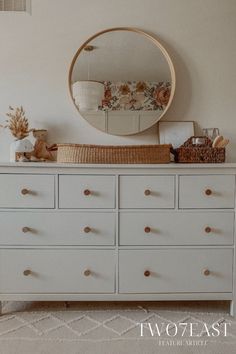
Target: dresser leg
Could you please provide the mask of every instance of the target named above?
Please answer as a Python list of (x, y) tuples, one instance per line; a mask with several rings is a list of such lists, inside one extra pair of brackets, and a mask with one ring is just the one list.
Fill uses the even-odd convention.
[(233, 318), (235, 315), (235, 305), (233, 300), (231, 300), (230, 303), (230, 314)]

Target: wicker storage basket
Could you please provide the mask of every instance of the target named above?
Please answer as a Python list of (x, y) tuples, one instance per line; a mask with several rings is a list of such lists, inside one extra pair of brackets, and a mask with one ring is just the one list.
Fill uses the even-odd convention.
[(64, 163), (89, 163), (94, 164), (98, 163), (111, 164), (147, 164), (170, 163), (170, 150), (172, 146), (168, 144), (164, 145), (142, 145), (120, 146), (87, 145), (81, 144), (58, 144), (57, 162)]
[[(175, 162), (182, 163), (221, 163), (225, 162), (225, 148), (212, 148), (212, 143), (210, 139), (206, 137), (191, 137), (180, 147), (174, 150), (175, 160)], [(192, 143), (192, 139), (195, 138), (205, 138), (205, 143), (203, 146), (193, 145)]]

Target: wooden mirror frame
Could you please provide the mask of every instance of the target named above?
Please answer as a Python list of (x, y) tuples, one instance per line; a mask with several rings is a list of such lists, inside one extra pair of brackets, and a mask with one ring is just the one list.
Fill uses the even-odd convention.
[[(132, 32), (137, 33), (145, 37), (154, 43), (160, 50), (164, 56), (169, 66), (170, 71), (171, 75), (171, 91), (169, 100), (167, 105), (160, 116), (159, 116), (155, 123), (154, 123), (149, 127), (141, 131), (125, 135), (121, 135), (122, 136), (126, 136), (139, 134), (149, 129), (159, 121), (164, 115), (168, 110), (172, 102), (175, 93), (176, 85), (176, 76), (174, 66), (172, 61), (168, 53), (164, 47), (157, 38), (148, 33), (137, 28), (127, 27), (115, 27), (100, 31), (95, 34), (86, 40), (82, 45), (77, 51), (74, 56), (69, 69), (68, 81), (70, 96), (72, 100), (75, 107), (82, 117), (82, 118), (86, 120), (81, 113), (79, 109), (75, 103), (72, 92), (72, 75), (75, 63), (79, 56), (86, 46), (88, 46), (91, 41), (105, 33), (119, 31), (128, 31)], [(118, 134), (107, 133), (110, 135), (120, 136)], [(95, 129), (99, 129), (90, 124)], [(104, 134), (106, 132), (101, 130)]]

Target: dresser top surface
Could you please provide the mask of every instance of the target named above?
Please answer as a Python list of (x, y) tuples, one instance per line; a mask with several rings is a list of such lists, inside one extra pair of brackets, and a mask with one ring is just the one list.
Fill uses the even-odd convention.
[(18, 163), (10, 162), (0, 162), (0, 168), (18, 167), (23, 168), (66, 168), (79, 169), (77, 168), (96, 169), (158, 169), (190, 169), (232, 169), (236, 168), (236, 163), (202, 163), (194, 164), (189, 163), (183, 164), (179, 163), (159, 164), (78, 164), (80, 163), (74, 164), (67, 163), (45, 162), (16, 162)]

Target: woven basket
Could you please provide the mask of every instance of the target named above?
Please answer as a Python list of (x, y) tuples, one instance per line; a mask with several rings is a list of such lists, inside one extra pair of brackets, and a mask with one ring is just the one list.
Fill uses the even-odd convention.
[[(175, 149), (174, 153), (175, 157), (175, 162), (182, 163), (221, 163), (225, 162), (225, 148), (212, 148), (212, 143), (210, 139), (206, 137), (191, 137), (180, 147), (176, 149)], [(205, 139), (205, 143), (203, 146), (199, 146), (192, 144), (192, 139), (194, 138), (203, 138)]]
[(57, 162), (62, 163), (76, 163), (105, 164), (149, 164), (170, 163), (170, 150), (172, 146), (168, 144), (164, 145), (142, 145), (120, 146), (87, 145), (81, 144), (58, 144), (57, 146), (58, 150), (57, 155)]

